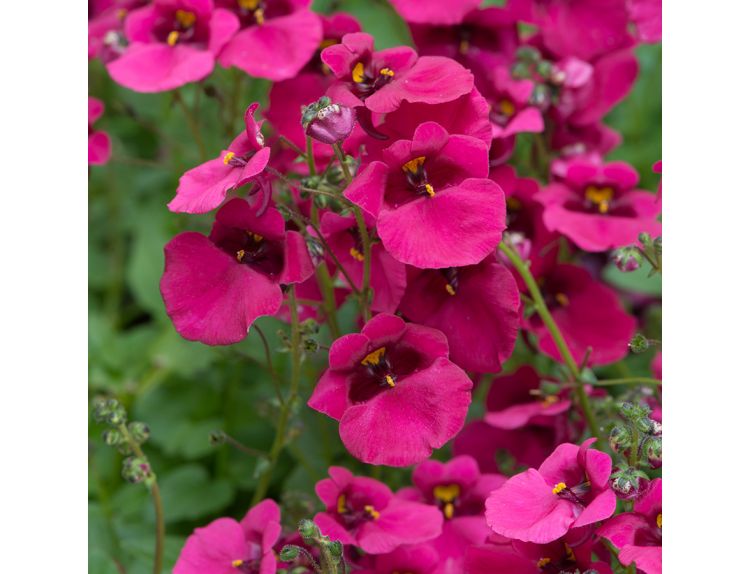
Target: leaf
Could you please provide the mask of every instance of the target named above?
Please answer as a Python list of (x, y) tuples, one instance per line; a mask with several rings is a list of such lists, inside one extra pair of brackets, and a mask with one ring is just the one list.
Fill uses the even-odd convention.
[(644, 263), (639, 270), (625, 273), (619, 270), (614, 264), (610, 264), (604, 269), (603, 278), (606, 282), (622, 290), (648, 295), (661, 296), (661, 274), (655, 274), (649, 277), (650, 265), (645, 260)]
[(218, 511), (231, 502), (233, 495), (233, 488), (227, 480), (221, 479), (212, 482), (205, 467), (195, 464), (191, 464), (179, 468), (164, 476), (159, 478), (159, 482), (163, 500), (165, 519), (168, 523), (183, 520), (193, 520)]
[(363, 24), (364, 30), (375, 38), (376, 49), (380, 50), (396, 46), (413, 46), (410, 33), (407, 25), (388, 3), (384, 1), (364, 0), (345, 0), (339, 3), (338, 11), (347, 11)]

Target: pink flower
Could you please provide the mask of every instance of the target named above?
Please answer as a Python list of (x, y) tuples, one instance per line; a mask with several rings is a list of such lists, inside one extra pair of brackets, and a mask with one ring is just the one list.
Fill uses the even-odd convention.
[(538, 469), (530, 469), (509, 479), (486, 500), (486, 515), (488, 523), (494, 532), (506, 537), (539, 544), (549, 543), (565, 535), (570, 529), (589, 525), (609, 517), (613, 514), (617, 502), (615, 493), (608, 486), (613, 463), (607, 454), (588, 448), (595, 439), (588, 439), (581, 447), (568, 443), (558, 446)]
[(654, 194), (634, 188), (638, 182), (638, 175), (635, 169), (623, 162), (613, 162), (601, 165), (587, 161), (576, 161), (570, 163), (563, 181), (550, 184), (535, 198), (545, 206), (544, 221), (549, 229), (560, 232), (586, 251), (598, 252), (635, 243), (640, 233), (647, 232), (654, 236), (661, 235), (661, 225), (656, 219), (661, 211), (661, 202)]
[(598, 535), (611, 541), (614, 546), (620, 549), (619, 559), (625, 566), (634, 562), (638, 569), (646, 574), (661, 574), (662, 570), (662, 492), (661, 479), (654, 479), (647, 490), (634, 504), (633, 511), (617, 515), (606, 521), (597, 531)]
[(627, 4), (631, 20), (635, 23), (638, 33), (638, 37), (642, 42), (651, 43), (657, 43), (661, 41), (662, 33), (662, 23), (661, 0), (628, 0)]
[(447, 25), (459, 24), (469, 12), (477, 8), (482, 4), (482, 0), (458, 0), (447, 3), (441, 0), (389, 0), (399, 14), (409, 23), (417, 23)]
[(272, 549), (281, 534), (280, 511), (274, 500), (266, 499), (250, 509), (242, 521), (238, 522), (230, 518), (219, 518), (205, 527), (199, 528), (187, 539), (173, 570), (174, 574), (236, 574), (240, 572), (263, 574), (271, 574), (276, 572), (276, 558)]
[(481, 474), (477, 462), (469, 456), (459, 456), (445, 463), (429, 460), (422, 463), (415, 468), (412, 478), (416, 488), (403, 488), (397, 494), (400, 498), (433, 504), (442, 510), (445, 519), (442, 534), (429, 543), (440, 555), (440, 565), (432, 574), (447, 574), (464, 571), (463, 564), (467, 549), (471, 546), (483, 543), (491, 533), (483, 516), (484, 502), (490, 493), (501, 485), (507, 479), (500, 474)]
[(345, 196), (377, 220), (377, 231), (387, 251), (399, 261), (421, 268), (439, 268), (477, 264), (492, 252), (500, 240), (504, 227), (505, 204), (502, 189), (488, 178), (488, 158), (485, 144), (470, 136), (451, 135), (436, 122), (426, 122), (417, 127), (412, 141), (402, 140), (395, 142), (383, 152), (383, 161), (372, 161), (343, 192)]
[(104, 111), (104, 104), (99, 100), (90, 96), (88, 99), (88, 165), (100, 165), (105, 164), (109, 161), (111, 154), (111, 143), (109, 135), (106, 132), (94, 130), (93, 125), (101, 116)]
[(283, 218), (275, 208), (270, 208), (258, 217), (245, 199), (235, 198), (225, 204), (218, 212), (209, 237), (195, 232), (180, 233), (165, 246), (165, 269), (160, 285), (167, 312), (181, 336), (189, 340), (196, 340), (211, 345), (222, 345), (235, 343), (243, 339), (254, 320), (261, 315), (273, 315), (278, 311), (283, 299), (281, 284), (299, 283), (311, 276), (314, 270), (303, 236), (294, 231), (286, 231)]
[(402, 545), (387, 554), (380, 554), (375, 556), (371, 567), (366, 567), (358, 571), (364, 574), (392, 574), (401, 572), (413, 574), (435, 574), (440, 563), (440, 557), (434, 547), (428, 544), (419, 544), (417, 545)]
[(260, 104), (254, 103), (247, 108), (245, 115), (246, 129), (233, 140), (227, 150), (223, 150), (219, 157), (208, 161), (186, 172), (180, 179), (176, 197), (167, 205), (172, 212), (205, 213), (219, 206), (224, 200), (228, 191), (236, 189), (250, 182), (264, 170), (270, 157), (270, 148), (264, 146), (264, 140), (260, 130), (260, 124), (254, 120), (253, 115)]
[(116, 82), (135, 91), (144, 92), (158, 92), (170, 90), (191, 82), (199, 81), (210, 74), (213, 70), (216, 56), (239, 28), (239, 21), (230, 11), (215, 8), (213, 0), (155, 0), (151, 4), (130, 12), (125, 22), (125, 34), (130, 44), (121, 56), (107, 65), (108, 72)]
[[(493, 380), (487, 399), (487, 412), (484, 418), (485, 422), (495, 427), (510, 430), (520, 428), (531, 423), (545, 425), (554, 425), (554, 419), (567, 412), (571, 407), (571, 401), (568, 397), (568, 393), (555, 393), (545, 394), (541, 388), (542, 379), (533, 367), (528, 365), (523, 365), (511, 374), (498, 377)], [(559, 383), (550, 381), (555, 385)]]
[[(538, 280), (549, 309), (576, 361), (580, 364), (590, 347), (589, 365), (601, 365), (618, 361), (627, 355), (629, 342), (635, 333), (636, 320), (624, 310), (615, 291), (593, 278), (586, 269), (574, 265), (560, 264), (546, 270)], [(527, 320), (526, 327), (539, 338), (539, 347), (543, 353), (559, 361), (560, 356), (553, 339), (537, 314)]]
[(445, 333), (449, 343), (451, 360), (464, 369), (477, 372), (498, 372), (512, 353), (518, 331), (520, 302), (517, 285), (512, 275), (505, 266), (497, 262), (494, 256), (489, 256), (477, 265), (439, 269), (415, 270), (411, 275), (399, 309), (411, 320), (440, 330)]
[(396, 110), (402, 101), (417, 103), (437, 104), (450, 101), (470, 92), (473, 86), (473, 75), (455, 61), (440, 57), (419, 57), (410, 47), (397, 47), (375, 52), (372, 36), (363, 32), (344, 35), (341, 43), (324, 49), (320, 58), (327, 64), (338, 81), (327, 93), (333, 101), (350, 107), (365, 106), (373, 112), (388, 113)]
[(490, 77), (491, 81), (490, 87), (483, 92), (491, 103), (490, 119), (493, 127), (493, 138), (506, 138), (521, 133), (539, 133), (544, 131), (544, 121), (539, 109), (531, 105), (531, 97), (535, 86), (532, 80), (514, 80), (506, 67), (498, 67)]
[(448, 346), (445, 336), (435, 329), (405, 322), (394, 315), (379, 314), (366, 324), (361, 333), (344, 335), (331, 345), (328, 368), (321, 377), (308, 403), (310, 407), (340, 421), (339, 433), (344, 444), (352, 455), (366, 463), (394, 466), (406, 466), (420, 462), (430, 456), (433, 449), (441, 447), (461, 429), (470, 404), (472, 383), (465, 373), (448, 359)]
[(428, 505), (398, 499), (385, 484), (369, 477), (355, 477), (348, 469), (333, 466), (329, 470), (330, 478), (319, 481), (314, 489), (326, 507), (326, 511), (316, 515), (314, 521), (324, 534), (347, 545), (356, 545), (368, 554), (386, 554), (405, 544), (417, 544), (434, 538), (440, 534), (443, 521), (442, 516), (438, 509)]
[(88, 59), (98, 58), (105, 64), (119, 57), (125, 51), (126, 43), (123, 25), (128, 12), (145, 4), (147, 0), (110, 0), (112, 1), (89, 2), (88, 41)]
[[(325, 212), (321, 220), (321, 231), (333, 253), (354, 282), (357, 288), (361, 288), (364, 274), (364, 259), (362, 242), (354, 216), (345, 217), (331, 212)], [(392, 313), (396, 311), (405, 291), (407, 278), (405, 265), (397, 261), (384, 249), (383, 243), (373, 243), (371, 250), (371, 286), (373, 293), (371, 307), (373, 311)]]
[(323, 30), (320, 19), (309, 8), (312, 0), (217, 0), (217, 4), (231, 11), (239, 23), (241, 29), (228, 43), (219, 56), (220, 63), (225, 67), (234, 66), (241, 69), (251, 76), (277, 81), (292, 78), (304, 67), (315, 53), (321, 43)]

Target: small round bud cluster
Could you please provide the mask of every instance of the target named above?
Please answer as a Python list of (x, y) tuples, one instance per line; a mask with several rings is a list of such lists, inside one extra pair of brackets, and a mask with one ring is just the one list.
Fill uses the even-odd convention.
[(641, 354), (645, 352), (650, 348), (651, 344), (649, 340), (643, 334), (637, 333), (631, 340), (629, 344), (630, 351), (636, 354)]
[(618, 497), (625, 500), (631, 500), (637, 497), (643, 490), (648, 483), (648, 476), (643, 472), (633, 468), (627, 467), (617, 468), (610, 479), (610, 485)]
[(622, 425), (617, 425), (612, 428), (609, 437), (609, 444), (611, 449), (616, 453), (626, 456), (630, 446), (631, 440), (631, 436), (627, 429)]
[(628, 246), (617, 250), (613, 253), (612, 260), (618, 269), (623, 272), (630, 272), (638, 270), (641, 266), (643, 259), (641, 251), (636, 246)]
[(103, 423), (113, 426), (117, 426), (123, 424), (127, 421), (127, 414), (125, 408), (115, 399), (97, 399), (94, 403), (93, 415), (96, 422)]
[(145, 481), (153, 476), (149, 463), (144, 457), (130, 456), (123, 461), (122, 471), (122, 475), (124, 479), (131, 483), (137, 484)]

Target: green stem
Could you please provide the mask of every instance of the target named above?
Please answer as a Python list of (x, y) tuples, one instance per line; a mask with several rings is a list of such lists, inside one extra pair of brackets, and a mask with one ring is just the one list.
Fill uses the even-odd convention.
[(182, 110), (186, 119), (188, 126), (199, 149), (201, 161), (202, 160), (206, 161), (207, 157), (206, 149), (201, 136), (200, 129), (196, 120), (189, 109), (179, 89), (174, 92), (174, 99)]
[[(355, 206), (354, 211), (363, 247), (364, 267), (362, 285), (360, 291), (360, 304), (363, 317), (366, 323), (371, 317), (371, 313), (369, 303), (369, 293), (371, 269), (371, 242), (369, 232), (366, 225), (362, 211), (359, 207)], [(335, 152), (343, 171), (347, 184), (352, 184), (352, 176), (349, 170), (341, 144), (337, 142), (333, 146)]]
[(663, 384), (660, 380), (647, 377), (626, 377), (628, 378), (611, 379), (590, 383), (596, 386), (604, 386), (627, 385), (653, 385), (657, 386)]
[(306, 152), (305, 156), (307, 161), (309, 173), (312, 176), (316, 175), (316, 171), (314, 154), (313, 149), (313, 142), (311, 137), (307, 135), (306, 140)]
[(560, 354), (572, 377), (575, 387), (575, 393), (590, 431), (597, 440), (603, 444), (602, 436), (582, 380), (580, 370), (572, 354), (546, 304), (543, 296), (528, 266), (521, 258), (511, 245), (501, 242), (498, 247), (506, 255), (523, 279), (534, 302), (534, 307), (548, 330)]
[(266, 495), (275, 466), (286, 442), (287, 428), (293, 406), (297, 397), (301, 375), (301, 337), (296, 295), (296, 287), (291, 285), (288, 293), (291, 327), (291, 353), (292, 363), (290, 389), (287, 399), (282, 403), (278, 420), (275, 438), (269, 453), (269, 463), (259, 481), (252, 500), (252, 505), (257, 504)]
[[(153, 569), (153, 574), (161, 574), (162, 568), (165, 533), (165, 525), (162, 501), (156, 475), (151, 469), (147, 480), (150, 484), (151, 495), (155, 513), (156, 523), (156, 533)], [(124, 423), (117, 426), (121, 434), (126, 440), (135, 455), (141, 459), (148, 460), (144, 454), (138, 443), (132, 436)]]

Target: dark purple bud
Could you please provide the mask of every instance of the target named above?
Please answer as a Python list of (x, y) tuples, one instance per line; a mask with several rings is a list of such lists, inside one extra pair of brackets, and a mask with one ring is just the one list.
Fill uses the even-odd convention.
[(353, 109), (348, 107), (337, 104), (331, 104), (320, 109), (307, 125), (306, 134), (319, 141), (326, 144), (332, 144), (343, 141), (350, 135), (354, 127), (355, 121)]

